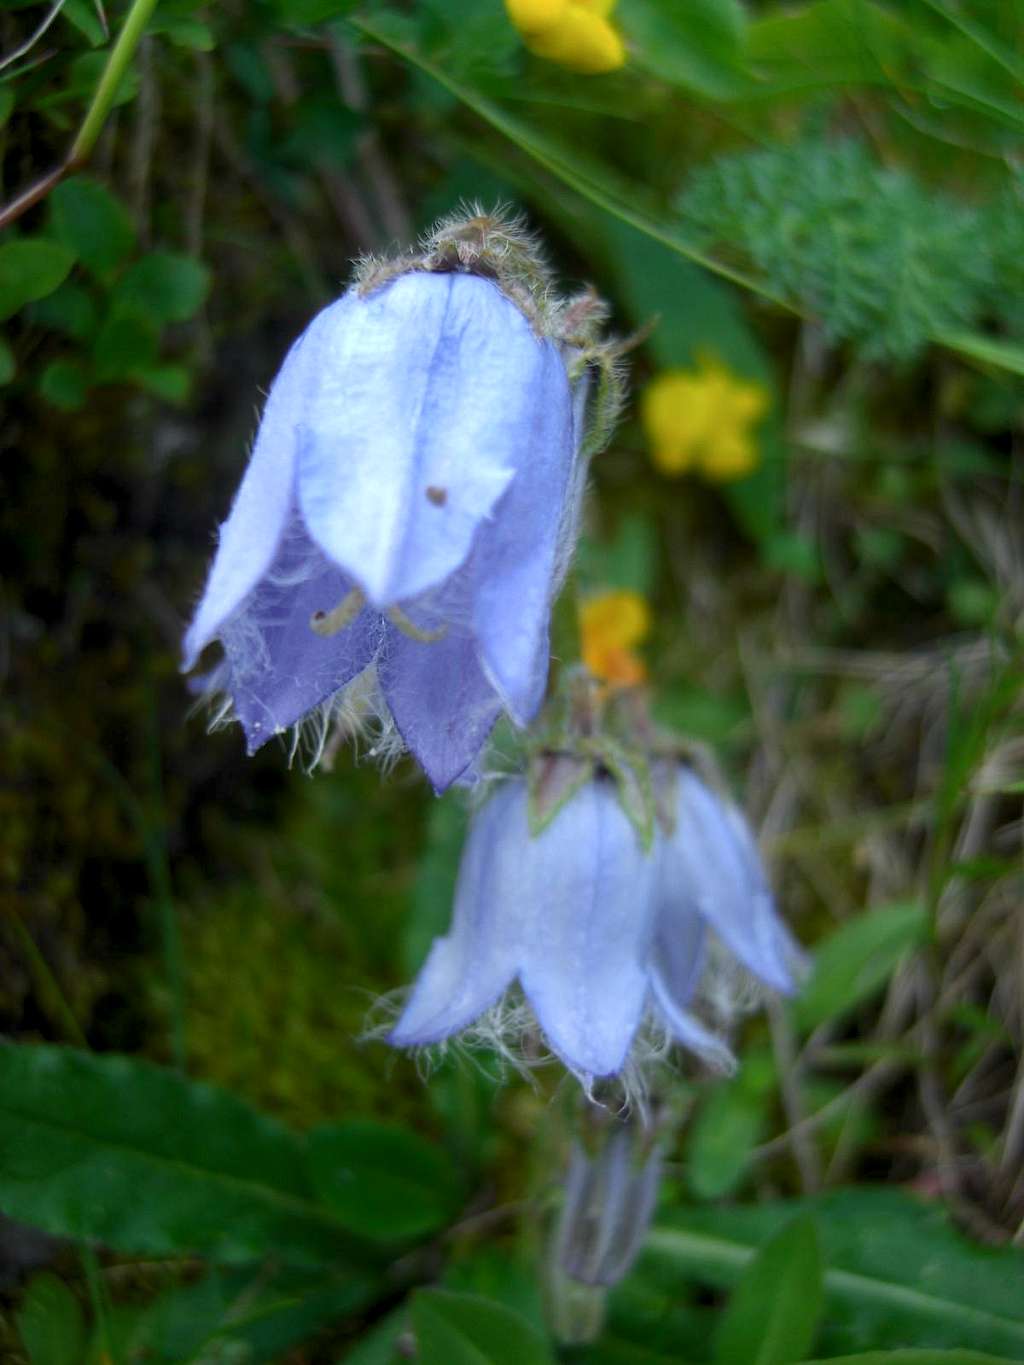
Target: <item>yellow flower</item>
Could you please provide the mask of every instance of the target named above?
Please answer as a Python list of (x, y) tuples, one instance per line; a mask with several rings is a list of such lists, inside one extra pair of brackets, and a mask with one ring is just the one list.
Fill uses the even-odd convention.
[(506, 9), (512, 22), (519, 31), (527, 48), (535, 54), (583, 74), (603, 74), (617, 69), (624, 64), (626, 57), (623, 40), (608, 19), (616, 0), (505, 0)]
[(591, 674), (613, 687), (630, 687), (646, 681), (647, 672), (643, 661), (632, 649), (649, 635), (651, 621), (648, 603), (642, 595), (628, 590), (615, 590), (593, 596), (580, 603), (579, 614), (582, 659)]
[(737, 479), (749, 474), (758, 464), (759, 450), (753, 427), (769, 406), (769, 390), (756, 383), (744, 381), (713, 360), (702, 359), (696, 372), (678, 369), (662, 372), (648, 385), (641, 398), (641, 416), (654, 464), (665, 474), (674, 475), (695, 469), (711, 480), (722, 481)]

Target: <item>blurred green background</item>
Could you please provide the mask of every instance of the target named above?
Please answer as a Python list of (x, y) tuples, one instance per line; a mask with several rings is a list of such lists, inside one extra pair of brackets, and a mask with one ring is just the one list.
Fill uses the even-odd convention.
[[(499, 0), (355, 5), (341, 0), (159, 1), (108, 100), (95, 92), (129, 6), (70, 0), (56, 8), (7, 0), (0, 7), (0, 149), (5, 203), (59, 166), (90, 108), (104, 113), (91, 153), (0, 232), (0, 441), (3, 457), (0, 671), (0, 1027), (13, 1046), (0, 1050), (0, 1358), (14, 1362), (344, 1362), (354, 1365), (719, 1362), (1024, 1360), (1024, 927), (1021, 916), (1024, 311), (1024, 6), (1017, 0), (623, 1), (608, 15), (627, 57), (617, 70), (589, 75), (531, 53)], [(671, 1098), (675, 1124), (659, 1215), (640, 1265), (611, 1296), (604, 1333), (587, 1346), (559, 1346), (546, 1327), (544, 1241), (578, 1100), (553, 1068), (529, 1084), (489, 1058), (449, 1054), (431, 1074), (366, 1035), (379, 998), (407, 983), (446, 920), (465, 818), (458, 796), (434, 800), (408, 764), (386, 780), (357, 752), (310, 777), (273, 745), (247, 761), (238, 730), (207, 732), (176, 669), (178, 645), (277, 365), (314, 312), (344, 288), (353, 258), (406, 243), (463, 200), (521, 208), (567, 284), (594, 283), (621, 334), (642, 332), (631, 358), (632, 401), (610, 448), (595, 461), (574, 593), (630, 592), (647, 603), (649, 633), (631, 641), (664, 722), (715, 751), (761, 834), (781, 909), (816, 963), (800, 998), (752, 1017), (738, 1038), (739, 1075), (721, 1081), (680, 1058)], [(673, 455), (648, 420), (650, 384), (683, 379)]]

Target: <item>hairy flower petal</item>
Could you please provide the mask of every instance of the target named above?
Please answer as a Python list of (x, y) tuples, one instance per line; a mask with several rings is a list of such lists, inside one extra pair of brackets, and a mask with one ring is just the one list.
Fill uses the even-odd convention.
[(183, 643), (183, 668), (192, 669), (199, 655), (272, 565), (291, 513), (297, 446), (295, 413), (302, 410), (317, 352), (316, 322), (293, 345), (271, 389), (247, 470), (228, 516), (220, 529), (218, 548), (202, 598)]
[(566, 500), (572, 495), (575, 454), (573, 403), (564, 361), (553, 343), (545, 342), (536, 377), (532, 412), (524, 413), (521, 439), (529, 453), (497, 509), (494, 519), (483, 528), (471, 568), (475, 588), (472, 620), (488, 675), (513, 718), (522, 725), (530, 722), (543, 696), (548, 666), (548, 621), (562, 559), (569, 555), (565, 541)]
[(378, 664), (378, 673), (384, 696), (402, 738), (427, 775), (438, 795), (466, 772), (475, 759), (501, 711), (501, 703), (480, 667), (475, 640), (456, 627), (441, 639), (422, 643), (389, 625)]
[(435, 940), (403, 1012), (388, 1041), (397, 1046), (418, 1046), (436, 1042), (465, 1028), (495, 1002), (514, 976), (518, 963), (523, 924), (519, 877), (520, 849), (514, 840), (503, 837), (511, 809), (519, 798), (513, 784), (505, 784), (493, 795), (472, 823), (460, 865), (451, 929), (447, 936)]
[(712, 793), (691, 770), (683, 768), (678, 775), (676, 829), (665, 849), (662, 872), (670, 885), (686, 888), (684, 894), (739, 960), (766, 983), (785, 993), (793, 989), (791, 969), (793, 942), (777, 914), (753, 841), (737, 811)]
[(409, 273), (364, 298), (351, 293), (337, 305), (337, 323), (323, 332), (318, 381), (304, 416), (299, 458), (299, 500), (310, 532), (326, 552), (363, 587), (370, 601), (381, 608), (412, 598), (443, 581), (466, 561), (479, 527), (491, 514), (519, 468), (536, 454), (531, 440), (538, 417), (538, 392), (544, 392), (553, 346), (535, 338), (524, 315), (489, 281), (471, 275)]
[(522, 902), (531, 918), (526, 954), (521, 971), (522, 985), (552, 1050), (577, 1074), (603, 1077), (621, 1070), (643, 1013), (648, 984), (647, 967), (655, 860), (645, 855), (609, 781), (594, 781), (580, 791), (537, 838), (528, 838), (526, 783), (517, 783), (521, 795), (507, 837), (516, 839), (521, 849)]
[(329, 611), (351, 591), (352, 583), (312, 543), (300, 525), (292, 528), (280, 545), (275, 561), (241, 610), (221, 629), (228, 669), (226, 686), (232, 694), (236, 713), (243, 726), (250, 755), (274, 735), (295, 724), (364, 670), (373, 661), (383, 627), (379, 615), (363, 609), (349, 626), (326, 638), (314, 632), (309, 625), (315, 612)]

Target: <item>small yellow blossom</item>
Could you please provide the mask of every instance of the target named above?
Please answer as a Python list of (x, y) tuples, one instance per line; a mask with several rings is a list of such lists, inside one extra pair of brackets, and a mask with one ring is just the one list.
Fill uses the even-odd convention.
[(714, 481), (730, 481), (747, 475), (758, 465), (759, 449), (753, 428), (769, 405), (769, 391), (761, 385), (740, 379), (714, 360), (703, 359), (696, 371), (670, 370), (659, 374), (647, 387), (641, 398), (641, 416), (654, 464), (665, 474), (674, 475), (695, 469)]
[(592, 675), (613, 687), (630, 687), (644, 682), (647, 674), (644, 662), (632, 649), (649, 635), (651, 623), (649, 606), (643, 595), (627, 590), (615, 590), (592, 596), (581, 603), (579, 610), (582, 661)]
[(603, 74), (617, 69), (624, 64), (627, 55), (621, 37), (608, 18), (616, 0), (505, 0), (506, 9), (512, 22), (519, 31), (527, 48), (536, 55), (583, 74)]

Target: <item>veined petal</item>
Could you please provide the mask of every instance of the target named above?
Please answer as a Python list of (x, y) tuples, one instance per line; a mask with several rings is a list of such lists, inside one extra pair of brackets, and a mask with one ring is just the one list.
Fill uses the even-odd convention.
[(511, 980), (517, 964), (523, 922), (519, 872), (521, 856), (516, 829), (509, 825), (509, 810), (518, 800), (515, 783), (503, 784), (478, 813), (471, 826), (460, 865), (451, 929), (445, 937), (436, 939), (389, 1041), (396, 1046), (417, 1046), (436, 1042), (464, 1029), (497, 1000)]
[(620, 1071), (640, 1021), (647, 992), (655, 859), (645, 855), (617, 798), (613, 782), (597, 780), (581, 790), (536, 839), (528, 839), (526, 786), (521, 784), (521, 799), (514, 814), (521, 828), (522, 902), (532, 910), (520, 974), (522, 984), (550, 1046), (576, 1074), (595, 1077)]
[(426, 773), (438, 795), (466, 772), (480, 751), (501, 711), (500, 701), (481, 669), (474, 640), (455, 625), (442, 638), (428, 642), (414, 640), (393, 626), (388, 626), (378, 664), (378, 675), (389, 710), (406, 745)]
[(183, 669), (192, 668), (201, 652), (271, 567), (292, 508), (297, 444), (297, 425), (301, 419), (315, 359), (322, 313), (292, 346), (270, 390), (249, 463), (228, 517), (221, 527), (216, 555), (201, 599), (183, 645)]
[(513, 719), (523, 726), (532, 719), (543, 697), (548, 667), (548, 625), (562, 550), (563, 528), (573, 519), (566, 506), (573, 490), (575, 448), (572, 398), (564, 360), (554, 343), (543, 342), (533, 390), (533, 406), (522, 413), (521, 439), (529, 453), (495, 511), (493, 520), (482, 528), (470, 568), (476, 584), (473, 621), (485, 669)]
[(688, 888), (699, 911), (733, 953), (751, 972), (776, 989), (785, 992), (793, 990), (791, 963), (794, 944), (777, 915), (756, 848), (738, 812), (711, 792), (692, 771), (681, 767), (678, 776), (676, 829), (664, 853), (670, 877), (681, 887)]
[(310, 622), (315, 612), (332, 610), (354, 586), (308, 537), (302, 526), (293, 522), (271, 567), (240, 610), (221, 629), (228, 669), (226, 685), (246, 734), (250, 755), (277, 733), (289, 728), (370, 665), (379, 645), (383, 627), (380, 615), (364, 608), (351, 623), (326, 639), (313, 631)]
[(327, 554), (363, 588), (372, 603), (382, 608), (409, 599), (442, 582), (467, 560), (477, 529), (491, 514), (516, 472), (535, 455), (530, 444), (550, 349), (534, 336), (525, 317), (492, 282), (472, 275), (413, 273), (402, 276), (365, 298), (350, 292), (335, 326), (326, 334), (316, 387), (309, 404), (299, 452), (299, 501), (310, 532)]

